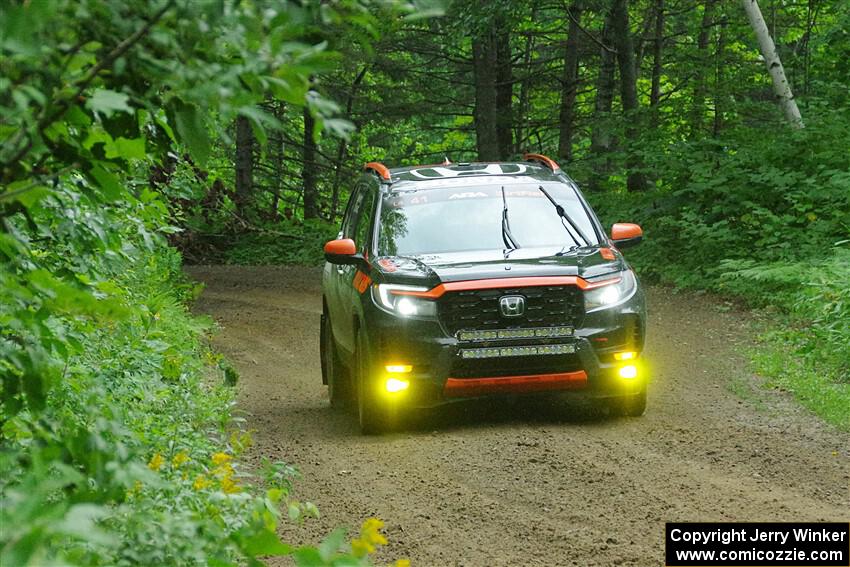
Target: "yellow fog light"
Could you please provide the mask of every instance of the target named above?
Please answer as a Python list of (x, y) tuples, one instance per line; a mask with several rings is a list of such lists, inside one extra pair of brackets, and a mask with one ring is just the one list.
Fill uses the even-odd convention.
[(632, 379), (636, 378), (638, 373), (636, 365), (627, 365), (620, 368), (618, 372), (620, 377), (624, 379)]
[(619, 361), (632, 360), (637, 357), (637, 352), (619, 352), (614, 354), (614, 359)]
[(412, 365), (398, 364), (391, 364), (385, 366), (386, 372), (395, 374), (410, 373), (412, 370)]
[(409, 381), (405, 380), (401, 380), (396, 378), (391, 377), (386, 380), (385, 384), (385, 388), (387, 392), (394, 393), (402, 391), (408, 389), (409, 385)]

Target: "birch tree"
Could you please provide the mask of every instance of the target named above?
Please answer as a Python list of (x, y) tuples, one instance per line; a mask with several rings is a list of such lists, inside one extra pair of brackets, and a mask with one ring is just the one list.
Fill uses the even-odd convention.
[(772, 80), (775, 94), (786, 118), (793, 127), (802, 128), (803, 124), (801, 115), (793, 96), (790, 85), (787, 79), (780, 59), (758, 4), (756, 0), (741, 0), (744, 9), (758, 41), (761, 54), (766, 65), (769, 74)]

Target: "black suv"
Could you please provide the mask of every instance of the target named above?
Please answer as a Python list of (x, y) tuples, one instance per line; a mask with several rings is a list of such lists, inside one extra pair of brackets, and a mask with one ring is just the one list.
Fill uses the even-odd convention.
[(321, 327), (322, 375), (334, 407), (356, 398), (361, 429), (367, 434), (389, 427), (405, 408), (427, 408), (455, 400), (494, 395), (571, 391), (606, 400), (619, 414), (639, 416), (646, 406), (646, 381), (639, 359), (644, 344), (645, 304), (640, 284), (618, 249), (640, 243), (643, 231), (635, 224), (614, 224), (609, 238), (576, 185), (549, 157), (529, 153), (523, 162), (445, 164), (389, 169), (378, 163), (369, 163), (352, 192), (338, 238), (326, 244)]

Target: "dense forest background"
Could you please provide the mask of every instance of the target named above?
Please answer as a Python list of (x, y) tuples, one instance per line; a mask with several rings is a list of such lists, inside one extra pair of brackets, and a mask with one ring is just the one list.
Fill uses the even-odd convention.
[(770, 311), (770, 321), (753, 361), (770, 386), (784, 388), (837, 427), (850, 426), (850, 6), (845, 0), (575, 0), (436, 2), (300, 2), (184, 0), (7, 0), (0, 3), (0, 426), (0, 564), (235, 564), (271, 554), (292, 554), (300, 564), (363, 563), (382, 540), (377, 522), (367, 522), (353, 540), (336, 531), (318, 547), (290, 548), (275, 536), (281, 505), (292, 520), (316, 512), (309, 504), (289, 500), (289, 467), (272, 462), (262, 483), (241, 467), (239, 457), (251, 440), (231, 418), (235, 371), (203, 339), (210, 324), (189, 316), (186, 305), (199, 290), (181, 274), (181, 262), (319, 263), (322, 243), (334, 234), (354, 179), (367, 160), (394, 166), (422, 163), (519, 159), (526, 150), (550, 155), (580, 184), (605, 222), (641, 222), (647, 238), (628, 258), (646, 279), (733, 295)]

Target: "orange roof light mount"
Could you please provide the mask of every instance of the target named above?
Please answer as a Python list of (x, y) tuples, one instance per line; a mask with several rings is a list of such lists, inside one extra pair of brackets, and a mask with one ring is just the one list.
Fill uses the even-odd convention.
[(391, 182), (391, 177), (390, 170), (386, 166), (379, 162), (369, 162), (364, 165), (364, 171), (371, 171), (375, 173), (383, 182)]
[(561, 170), (560, 166), (553, 160), (545, 155), (532, 153), (525, 153), (523, 156), (524, 161), (538, 163), (550, 169), (554, 173), (559, 173)]

